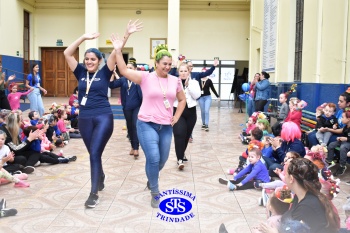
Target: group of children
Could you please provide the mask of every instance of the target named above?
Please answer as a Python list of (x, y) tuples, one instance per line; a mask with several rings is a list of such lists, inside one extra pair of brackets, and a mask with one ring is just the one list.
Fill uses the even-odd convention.
[[(270, 132), (269, 122), (263, 113), (254, 113), (249, 118), (246, 127), (240, 136), (242, 143), (248, 144), (248, 148), (239, 157), (238, 167), (235, 169), (229, 169), (228, 174), (233, 175), (233, 179), (227, 179), (219, 178), (219, 183), (227, 186), (229, 190), (259, 189), (262, 190), (262, 195), (259, 199), (259, 204), (268, 208), (270, 215), (267, 225), (274, 226), (279, 225), (282, 214), (287, 211), (293, 198), (293, 195), (285, 184), (285, 171), (290, 161), (302, 157), (294, 151), (288, 151), (282, 164), (283, 169), (276, 168), (274, 171), (279, 178), (271, 180), (268, 169), (264, 164), (264, 157), (273, 158), (273, 153), (274, 149), (270, 142), (270, 137), (279, 137), (284, 122), (292, 121), (300, 127), (302, 115), (302, 109), (307, 106), (307, 102), (292, 97), (287, 105), (288, 93), (282, 93), (279, 97), (279, 101), (281, 106), (277, 121)], [(317, 117), (316, 134), (319, 144), (306, 151), (305, 157), (313, 162), (319, 170), (319, 179), (322, 186), (321, 191), (331, 201), (339, 192), (339, 186), (340, 180), (334, 178), (329, 168), (330, 161), (326, 160), (328, 150), (327, 145), (332, 134), (326, 130), (318, 130), (326, 128), (339, 129), (337, 118), (335, 115), (336, 107), (335, 103), (326, 103), (317, 108), (316, 117)], [(337, 142), (339, 146), (343, 143), (348, 143), (350, 132), (350, 111), (344, 111), (342, 121), (346, 128), (338, 131), (344, 136), (338, 138)], [(291, 194), (286, 198), (280, 198), (281, 191)], [(348, 228), (350, 231), (350, 216), (347, 221)], [(344, 208), (348, 213), (350, 208), (348, 204)], [(254, 232), (263, 232), (260, 226)], [(307, 231), (307, 226), (303, 229)], [(334, 153), (331, 155), (327, 157), (332, 157)]]
[[(26, 181), (28, 178), (28, 174), (34, 171), (34, 167), (38, 166), (42, 163), (51, 164), (68, 163), (77, 159), (76, 156), (65, 157), (61, 148), (58, 153), (54, 153), (57, 147), (62, 148), (69, 142), (70, 138), (81, 138), (80, 133), (77, 129), (79, 110), (79, 105), (77, 101), (74, 101), (73, 106), (66, 105), (60, 106), (53, 104), (56, 108), (51, 108), (51, 113), (40, 117), (39, 113), (35, 111), (30, 111), (28, 115), (29, 120), (24, 120), (21, 115), (23, 113), (19, 110), (6, 110), (4, 109), (0, 111), (0, 184), (14, 183), (14, 187), (29, 187), (30, 185)], [(6, 122), (10, 128), (11, 126), (17, 122), (7, 119), (8, 115), (15, 113), (22, 119), (19, 122), (20, 126), (18, 134), (21, 141), (26, 141), (32, 132), (38, 132), (37, 137), (33, 140), (31, 140), (29, 148), (27, 150), (28, 154), (33, 153), (39, 154), (38, 160), (32, 169), (28, 169), (27, 173), (24, 169), (22, 174), (21, 170), (13, 171), (7, 168), (10, 163), (14, 163), (15, 153), (11, 151), (9, 147), (5, 144), (7, 135), (4, 131), (6, 131)]]

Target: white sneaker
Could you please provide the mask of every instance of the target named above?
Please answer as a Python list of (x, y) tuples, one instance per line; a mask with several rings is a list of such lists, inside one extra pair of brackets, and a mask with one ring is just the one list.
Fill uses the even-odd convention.
[(178, 163), (178, 168), (179, 170), (183, 170), (184, 166), (183, 162), (180, 158), (180, 160), (178, 160), (177, 165)]
[(39, 162), (38, 160), (36, 164), (34, 164), (34, 167), (36, 167), (40, 166), (41, 162), (40, 164), (40, 160)]

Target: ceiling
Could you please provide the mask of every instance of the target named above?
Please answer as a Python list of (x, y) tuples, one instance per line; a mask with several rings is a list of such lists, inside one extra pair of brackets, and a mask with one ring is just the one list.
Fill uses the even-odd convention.
[[(180, 0), (180, 10), (191, 10), (214, 11), (250, 11), (250, 0), (184, 0)], [(168, 10), (168, 0), (98, 0), (100, 10), (101, 9), (108, 9), (131, 10)], [(85, 9), (85, 0), (17, 0), (27, 4), (37, 9)]]

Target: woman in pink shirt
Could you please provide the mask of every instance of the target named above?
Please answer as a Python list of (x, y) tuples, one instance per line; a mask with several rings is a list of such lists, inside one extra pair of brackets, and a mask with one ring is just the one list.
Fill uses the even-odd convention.
[[(169, 155), (170, 148), (172, 137), (173, 125), (177, 123), (186, 105), (186, 98), (182, 87), (182, 83), (180, 79), (167, 73), (171, 70), (172, 60), (172, 55), (169, 53), (166, 45), (158, 45), (155, 49), (155, 71), (152, 73), (127, 69), (125, 62), (123, 58), (122, 51), (124, 40), (112, 35), (111, 38), (116, 54), (117, 65), (120, 72), (126, 78), (135, 83), (140, 85), (143, 95), (143, 101), (138, 115), (137, 128), (137, 134), (142, 148), (145, 154), (146, 160), (146, 174), (148, 179), (147, 186), (151, 191), (151, 206), (158, 209), (159, 203), (159, 194), (158, 179), (160, 170), (164, 167)], [(178, 103), (176, 112), (173, 117), (173, 103), (177, 97)]]
[(20, 97), (28, 94), (35, 89), (32, 86), (28, 91), (24, 92), (17, 92), (18, 88), (18, 85), (14, 82), (12, 82), (9, 86), (9, 91), (11, 92), (7, 97), (12, 111), (13, 110), (18, 110), (20, 107)]

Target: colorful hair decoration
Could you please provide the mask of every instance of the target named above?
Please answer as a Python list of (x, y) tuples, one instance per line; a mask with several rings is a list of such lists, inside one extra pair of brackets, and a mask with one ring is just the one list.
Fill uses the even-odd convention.
[(181, 61), (185, 60), (187, 58), (183, 55), (181, 53), (178, 57), (178, 60)]
[(345, 92), (349, 94), (350, 94), (350, 87), (348, 87), (348, 88)]
[(289, 186), (285, 185), (282, 187), (276, 188), (275, 191), (275, 196), (281, 201), (285, 203), (291, 203), (293, 200), (294, 195), (293, 195), (291, 191), (288, 187)]

